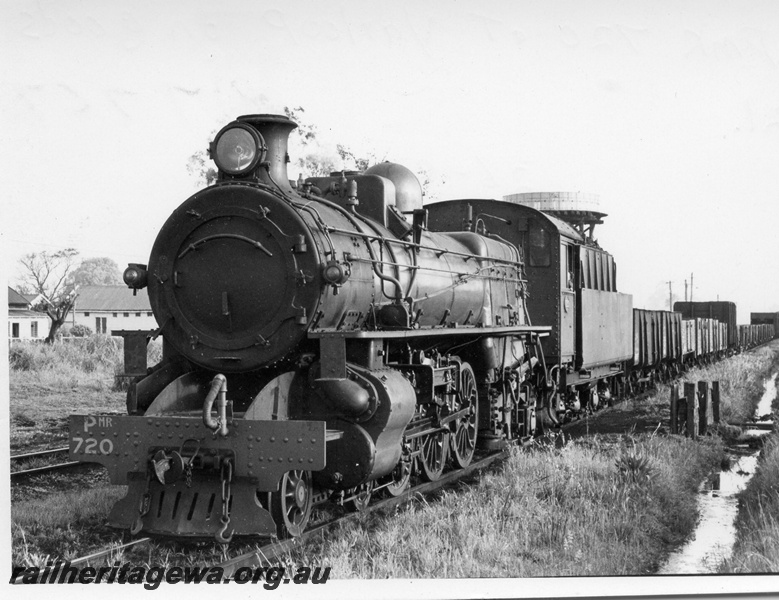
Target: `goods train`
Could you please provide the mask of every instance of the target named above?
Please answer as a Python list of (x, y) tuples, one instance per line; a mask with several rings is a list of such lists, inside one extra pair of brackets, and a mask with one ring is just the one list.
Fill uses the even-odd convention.
[(739, 325), (739, 342), (742, 347), (749, 347), (761, 344), (771, 340), (775, 335), (779, 337), (779, 312), (770, 312), (766, 313), (751, 313), (750, 318), (750, 325)]
[(507, 195), (503, 201), (488, 199), (467, 199), (446, 201), (428, 205), (430, 227), (435, 230), (460, 228), (481, 230), (511, 242), (521, 249), (529, 282), (528, 309), (532, 323), (552, 325), (550, 335), (542, 339), (547, 374), (548, 400), (544, 413), (552, 423), (575, 416), (583, 410), (595, 410), (616, 395), (635, 393), (656, 381), (664, 381), (679, 374), (684, 368), (709, 362), (773, 338), (775, 328), (754, 325), (736, 326), (736, 305), (731, 302), (676, 302), (674, 311), (648, 310), (632, 308), (632, 296), (618, 292), (616, 263), (611, 255), (600, 247), (594, 237), (595, 227), (606, 215), (580, 202), (577, 195), (567, 201), (564, 193), (536, 194)]
[(384, 163), (366, 170), (291, 182), (286, 174), (288, 135), (297, 126), (284, 116), (247, 114), (224, 126), (209, 148), (219, 171), (217, 182), (182, 202), (161, 228), (146, 264), (130, 264), (123, 277), (134, 291), (146, 289), (163, 341), (163, 359), (129, 387), (126, 416), (70, 416), (70, 458), (105, 465), (114, 484), (127, 484), (128, 492), (110, 512), (109, 524), (136, 533), (227, 542), (234, 536), (297, 536), (306, 528), (313, 504), (329, 498), (361, 508), (374, 493), (400, 495), (416, 479), (438, 480), (447, 467), (462, 468), (471, 463), (476, 447), (494, 448), (533, 437), (542, 423), (554, 424), (598, 407), (614, 396), (681, 369), (686, 362), (733, 350), (739, 339), (725, 341), (719, 322), (703, 315), (684, 320), (678, 312), (633, 310), (631, 296), (618, 292), (615, 261), (591, 237), (603, 215), (589, 211), (543, 211), (516, 203), (491, 200), (456, 200), (424, 206), (417, 177), (400, 165)]

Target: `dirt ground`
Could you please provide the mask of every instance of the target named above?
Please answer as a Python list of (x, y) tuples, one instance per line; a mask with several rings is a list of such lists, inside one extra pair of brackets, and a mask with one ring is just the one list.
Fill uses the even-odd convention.
[(592, 435), (623, 434), (628, 432), (643, 433), (651, 433), (656, 431), (660, 434), (667, 434), (669, 430), (670, 414), (670, 397), (666, 394), (667, 402), (662, 402), (663, 394), (661, 390), (659, 397), (653, 402), (636, 399), (627, 399), (597, 412), (593, 415), (584, 415), (581, 419), (575, 420), (565, 428), (565, 434), (580, 437), (588, 434)]
[(10, 390), (10, 449), (12, 455), (51, 448), (67, 444), (67, 430), (68, 414), (125, 414), (125, 393), (112, 391), (108, 388), (100, 390), (81, 387), (69, 389), (55, 388), (29, 381), (15, 381), (12, 378)]
[[(68, 415), (73, 414), (125, 414), (125, 393), (112, 391), (108, 389), (98, 390), (82, 386), (70, 389), (55, 388), (32, 381), (12, 381), (10, 392), (10, 455), (14, 455), (67, 446), (68, 442)], [(62, 492), (77, 489), (85, 489), (108, 484), (107, 472), (100, 466), (86, 464), (74, 469), (46, 473), (29, 477), (21, 483), (13, 481), (11, 487), (12, 503), (36, 498), (56, 492)], [(55, 456), (14, 463), (11, 470), (20, 470), (65, 461), (67, 455), (61, 454)]]

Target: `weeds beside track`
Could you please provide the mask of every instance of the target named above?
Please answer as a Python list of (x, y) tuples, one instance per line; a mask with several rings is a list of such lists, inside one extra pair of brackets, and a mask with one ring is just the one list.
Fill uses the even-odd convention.
[[(658, 424), (667, 422), (667, 391), (661, 389), (657, 400), (633, 399), (577, 424), (589, 430), (586, 438), (571, 442), (568, 436), (557, 436), (552, 443), (536, 444), (528, 453), (513, 453), (499, 473), (488, 473), (480, 481), (460, 484), (460, 491), (438, 491), (439, 501), (422, 500), (396, 509), (388, 516), (374, 510), (328, 528), (326, 538), (320, 536), (283, 550), (279, 559), (288, 563), (333, 565), (333, 577), (429, 577), (621, 574), (650, 574), (666, 547), (675, 543), (695, 516), (676, 507), (692, 507), (685, 486), (695, 487), (707, 470), (718, 463), (721, 444), (715, 439), (696, 444), (682, 438), (664, 438)], [(65, 509), (54, 515), (48, 502), (13, 507), (14, 535), (14, 564), (39, 564), (49, 556), (79, 556), (104, 545), (109, 530), (102, 524), (110, 506), (123, 492), (122, 486), (77, 490), (58, 501)], [(146, 564), (173, 565), (211, 564), (224, 559), (218, 546), (188, 548), (150, 543)], [(639, 423), (632, 434), (609, 424)], [(725, 389), (736, 395), (742, 394), (740, 380)], [(734, 370), (732, 376), (748, 379), (742, 370)], [(707, 378), (693, 373), (693, 379)]]

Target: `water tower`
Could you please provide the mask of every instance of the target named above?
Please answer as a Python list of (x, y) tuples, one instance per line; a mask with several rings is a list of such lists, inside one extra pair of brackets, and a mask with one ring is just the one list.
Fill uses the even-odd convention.
[(503, 197), (503, 201), (524, 205), (542, 211), (560, 219), (571, 225), (588, 241), (593, 242), (593, 234), (595, 225), (603, 223), (603, 219), (607, 214), (599, 211), (599, 195), (579, 192), (527, 192), (507, 195)]

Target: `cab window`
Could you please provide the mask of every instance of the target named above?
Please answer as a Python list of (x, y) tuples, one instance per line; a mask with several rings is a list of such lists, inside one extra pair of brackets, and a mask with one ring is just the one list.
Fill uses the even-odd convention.
[(575, 273), (574, 271), (576, 262), (575, 246), (572, 245), (562, 244), (560, 255), (561, 263), (560, 276), (561, 280), (560, 283), (561, 289), (573, 290), (575, 282)]
[(551, 250), (550, 237), (547, 231), (539, 227), (532, 227), (529, 233), (529, 263), (531, 267), (548, 267), (551, 263)]

